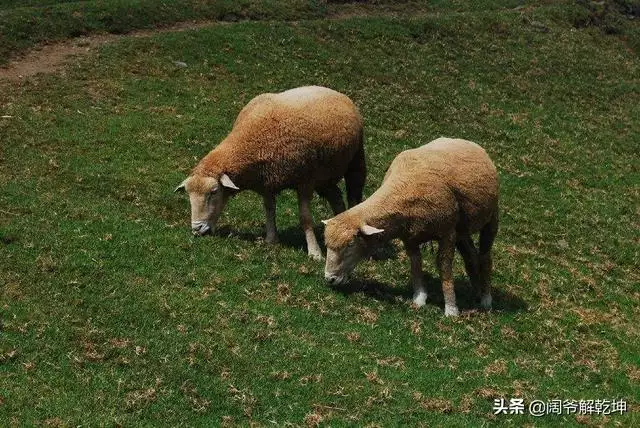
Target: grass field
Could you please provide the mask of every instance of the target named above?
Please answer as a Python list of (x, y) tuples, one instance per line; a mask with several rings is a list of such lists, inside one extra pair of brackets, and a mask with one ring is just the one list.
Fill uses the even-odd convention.
[[(317, 5), (325, 13), (343, 11), (332, 19), (245, 21), (144, 38), (124, 38), (70, 64), (61, 75), (41, 75), (18, 82), (0, 82), (0, 426), (153, 425), (190, 426), (235, 425), (367, 425), (372, 426), (589, 425), (638, 426), (640, 394), (640, 271), (640, 63), (637, 50), (638, 21), (615, 15), (616, 32), (579, 19), (589, 11), (572, 3), (538, 1), (517, 9), (518, 1), (490, 1), (392, 5)], [(394, 155), (443, 135), (467, 138), (482, 144), (497, 164), (501, 180), (501, 227), (494, 250), (494, 311), (476, 312), (460, 257), (454, 263), (461, 318), (444, 319), (439, 281), (428, 245), (424, 250), (430, 300), (420, 311), (410, 308), (409, 265), (400, 245), (388, 260), (362, 262), (350, 287), (329, 288), (322, 277), (323, 264), (307, 259), (292, 192), (279, 196), (280, 246), (263, 244), (264, 218), (260, 197), (244, 192), (231, 202), (221, 220), (222, 233), (199, 239), (190, 236), (188, 199), (172, 192), (196, 162), (227, 134), (239, 109), (255, 95), (308, 84), (326, 85), (350, 95), (365, 116), (368, 180), (366, 194), (373, 193)], [(494, 398), (551, 399), (625, 399), (630, 411), (610, 416), (493, 415)], [(328, 206), (316, 198), (313, 207), (319, 237), (322, 219), (330, 217)], [(16, 2), (0, 0), (0, 7), (10, 9)]]
[(15, 53), (41, 42), (47, 42), (101, 32), (122, 34), (138, 29), (144, 29), (170, 25), (180, 21), (213, 19), (232, 22), (245, 19), (262, 20), (281, 20), (319, 18), (327, 12), (322, 2), (303, 0), (218, 0), (212, 1), (190, 0), (89, 0), (85, 1), (61, 0), (0, 0), (0, 65), (4, 64)]

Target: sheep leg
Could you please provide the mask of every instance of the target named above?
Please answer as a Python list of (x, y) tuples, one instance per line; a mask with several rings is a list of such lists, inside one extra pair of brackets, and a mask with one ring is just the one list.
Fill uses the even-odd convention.
[(330, 185), (320, 189), (317, 189), (318, 194), (329, 202), (333, 212), (335, 216), (336, 215), (346, 210), (343, 198), (342, 193), (338, 186), (334, 184), (335, 185)]
[(266, 242), (270, 244), (274, 244), (278, 242), (276, 220), (275, 221), (276, 213), (276, 201), (275, 194), (268, 192), (263, 195), (263, 203), (265, 208), (266, 216)]
[(473, 241), (470, 236), (466, 236), (456, 242), (456, 247), (460, 253), (464, 261), (466, 272), (474, 289), (478, 292), (480, 291), (480, 284), (478, 260), (478, 254)]
[(413, 302), (417, 307), (421, 307), (425, 305), (427, 297), (427, 292), (424, 286), (423, 282), (422, 259), (421, 253), (418, 245), (404, 245), (411, 262), (411, 273), (413, 289), (414, 289)]
[(347, 196), (348, 207), (350, 208), (358, 204), (362, 201), (364, 184), (366, 180), (366, 166), (364, 150), (362, 142), (362, 135), (360, 135), (360, 146), (350, 163), (347, 171), (344, 177)]
[(452, 264), (455, 248), (455, 237), (452, 235), (440, 239), (439, 246), (437, 256), (437, 264), (439, 269), (442, 285), (445, 307), (445, 316), (457, 316), (459, 313), (456, 302), (452, 270)]
[(308, 254), (311, 258), (318, 261), (323, 259), (322, 253), (319, 246), (313, 230), (313, 222), (310, 207), (310, 201), (314, 191), (298, 190), (298, 199), (300, 219), (301, 226), (305, 234), (307, 244)]
[(478, 258), (479, 264), (479, 276), (481, 299), (481, 307), (487, 310), (491, 309), (492, 301), (490, 279), (492, 268), (492, 263), (491, 250), (498, 228), (498, 220), (497, 216), (494, 216), (490, 223), (483, 227), (480, 233), (479, 248), (479, 254)]

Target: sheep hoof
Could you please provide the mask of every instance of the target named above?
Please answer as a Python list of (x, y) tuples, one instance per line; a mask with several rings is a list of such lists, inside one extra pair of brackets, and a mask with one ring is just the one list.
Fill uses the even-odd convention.
[(445, 305), (445, 316), (450, 317), (456, 317), (459, 315), (459, 311), (457, 307), (453, 305), (449, 306), (450, 305)]
[(421, 307), (425, 305), (427, 298), (427, 293), (423, 292), (419, 292), (414, 294), (413, 303), (416, 307)]
[(277, 236), (275, 237), (266, 237), (265, 241), (267, 244), (274, 245), (278, 243), (279, 241), (277, 237)]
[(483, 309), (486, 310), (491, 310), (492, 306), (492, 298), (491, 294), (487, 294), (482, 296), (480, 304)]
[(315, 261), (321, 261), (324, 259), (321, 253), (308, 253), (309, 257)]

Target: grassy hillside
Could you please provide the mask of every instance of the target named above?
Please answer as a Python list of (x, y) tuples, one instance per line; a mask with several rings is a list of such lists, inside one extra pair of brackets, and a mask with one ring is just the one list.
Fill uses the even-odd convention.
[(179, 22), (195, 20), (199, 21), (206, 20), (236, 21), (245, 19), (262, 20), (283, 20), (317, 18), (323, 16), (325, 8), (320, 2), (301, 0), (223, 0), (209, 1), (187, 0), (110, 0), (66, 1), (44, 0), (22, 1), (0, 0), (0, 66), (16, 54), (38, 43), (54, 41), (72, 37), (104, 32), (121, 34), (136, 30), (168, 25)]
[(393, 13), (398, 14), (466, 12), (517, 9), (525, 10), (529, 7), (544, 6), (557, 6), (565, 18), (579, 27), (590, 26), (600, 27), (604, 32), (622, 35), (631, 39), (636, 50), (640, 47), (640, 33), (635, 25), (631, 25), (627, 20), (640, 17), (640, 0), (608, 0), (601, 2), (586, 0), (573, 1), (523, 0), (481, 0), (469, 1), (434, 0), (430, 1), (408, 0), (401, 1), (383, 0), (360, 1), (322, 0), (221, 0), (209, 1), (187, 0), (164, 0), (160, 2), (153, 0), (92, 0), (82, 1), (60, 0), (0, 0), (0, 66), (37, 44), (53, 42), (68, 38), (101, 33), (127, 33), (134, 30), (166, 26), (180, 22), (213, 20), (234, 22), (241, 20), (294, 20), (318, 18), (340, 15), (368, 13)]
[[(640, 61), (632, 46), (637, 21), (621, 21), (623, 32), (608, 34), (600, 26), (574, 20), (586, 9), (552, 2), (534, 7), (485, 9), (456, 2), (433, 13), (400, 13), (396, 16), (346, 16), (330, 20), (241, 22), (194, 31), (120, 40), (69, 66), (63, 74), (0, 84), (0, 426), (43, 425), (285, 425), (475, 426), (488, 424), (553, 426), (587, 424), (637, 425), (640, 375), (639, 246)], [(225, 136), (241, 107), (258, 93), (318, 83), (347, 93), (361, 108), (365, 121), (369, 195), (380, 183), (386, 168), (397, 153), (443, 135), (467, 138), (482, 144), (497, 164), (501, 179), (501, 227), (495, 247), (494, 312), (476, 312), (460, 258), (456, 258), (456, 290), (463, 315), (458, 319), (444, 319), (439, 284), (429, 246), (424, 251), (430, 300), (420, 311), (410, 308), (409, 265), (400, 245), (390, 259), (361, 263), (351, 286), (328, 288), (322, 277), (323, 264), (307, 260), (293, 193), (285, 192), (279, 199), (278, 220), (282, 244), (274, 247), (262, 243), (264, 218), (259, 197), (245, 192), (229, 203), (219, 235), (197, 239), (190, 236), (188, 200), (171, 192), (197, 161)], [(492, 415), (494, 398), (550, 399), (626, 399), (631, 409), (622, 416)], [(324, 201), (313, 203), (315, 221), (331, 216)], [(347, 5), (343, 11), (372, 13), (372, 6)], [(398, 5), (381, 5), (385, 12), (402, 12)]]

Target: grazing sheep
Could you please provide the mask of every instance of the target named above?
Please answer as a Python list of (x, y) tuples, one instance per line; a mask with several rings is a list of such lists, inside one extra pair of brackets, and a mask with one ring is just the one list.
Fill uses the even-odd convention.
[(229, 135), (199, 162), (188, 177), (175, 189), (188, 191), (191, 207), (191, 222), (193, 234), (200, 235), (214, 231), (216, 223), (229, 198), (242, 190), (250, 189), (262, 195), (266, 214), (266, 242), (277, 243), (277, 233), (275, 219), (275, 197), (282, 189), (293, 189), (297, 191), (301, 226), (304, 230), (309, 256), (321, 261), (322, 254), (313, 231), (310, 204), (314, 191), (328, 200), (335, 215), (345, 210), (343, 198), (337, 184), (344, 176), (349, 208), (361, 202), (366, 173), (363, 143), (362, 118), (357, 108), (347, 96), (325, 87), (307, 86), (273, 94), (269, 93), (256, 96), (240, 112)]
[[(402, 240), (410, 260), (415, 305), (424, 306), (427, 296), (423, 283), (420, 244), (432, 240), (438, 240), (437, 263), (441, 276), (445, 305), (445, 315), (455, 317), (458, 313), (455, 298), (452, 270), (454, 247), (458, 249), (464, 260), (467, 273), (472, 283), (481, 296), (481, 306), (487, 310), (491, 307), (490, 279), (491, 265), (491, 249), (498, 227), (498, 195), (499, 187), (496, 169), (486, 152), (477, 144), (460, 139), (439, 138), (421, 147), (400, 153), (391, 164), (379, 189), (362, 203), (326, 221), (325, 240), (327, 251), (325, 278), (332, 284), (344, 283), (359, 260), (384, 241), (397, 238)], [(475, 248), (471, 235), (480, 231), (479, 252)]]

